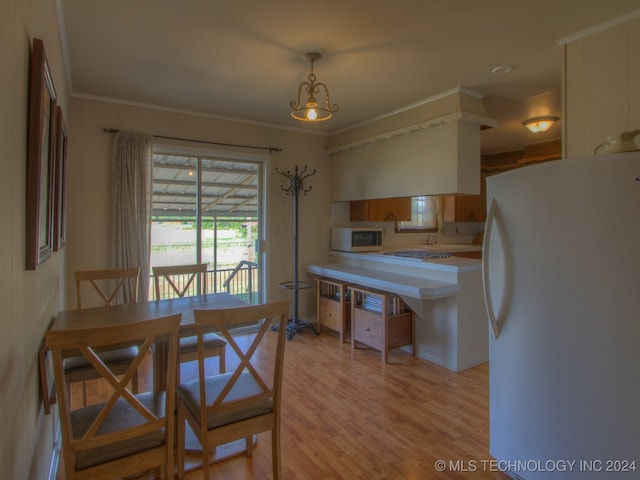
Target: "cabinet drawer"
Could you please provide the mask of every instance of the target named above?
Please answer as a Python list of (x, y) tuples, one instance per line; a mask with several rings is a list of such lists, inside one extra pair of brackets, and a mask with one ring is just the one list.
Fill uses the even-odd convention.
[(339, 301), (323, 297), (322, 296), (319, 300), (318, 318), (321, 324), (331, 329), (339, 332), (342, 331), (342, 309)]
[(353, 326), (354, 330), (353, 334), (355, 340), (376, 349), (381, 350), (383, 346), (382, 343), (382, 319), (380, 315), (355, 308), (354, 313)]

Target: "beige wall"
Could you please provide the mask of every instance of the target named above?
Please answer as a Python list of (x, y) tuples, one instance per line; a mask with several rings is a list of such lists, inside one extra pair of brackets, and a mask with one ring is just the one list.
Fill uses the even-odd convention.
[[(74, 126), (69, 146), (67, 260), (67, 286), (66, 297), (69, 308), (75, 308), (74, 287), (72, 277), (74, 270), (109, 267), (110, 165), (114, 135), (102, 132), (104, 127), (161, 135), (236, 144), (279, 147), (283, 151), (271, 153), (270, 168), (267, 175), (270, 188), (267, 194), (267, 224), (269, 228), (267, 236), (267, 294), (269, 299), (290, 298), (291, 292), (278, 288), (279, 283), (292, 280), (293, 216), (293, 199), (280, 189), (280, 185), (287, 185), (286, 179), (276, 172), (275, 168), (285, 171), (308, 165), (309, 171), (316, 169), (317, 173), (305, 181), (313, 190), (306, 196), (301, 196), (299, 204), (299, 279), (307, 279), (303, 265), (327, 260), (330, 235), (330, 162), (324, 151), (327, 138), (323, 136), (168, 111), (87, 99), (73, 98), (71, 102), (71, 119)], [(302, 316), (315, 315), (313, 291), (300, 292), (300, 312)]]
[[(626, 131), (640, 129), (640, 19), (636, 13), (635, 18), (615, 26), (586, 34), (570, 41), (565, 46), (565, 69), (563, 93), (564, 105), (564, 145), (566, 158), (593, 154), (594, 147), (605, 141), (606, 137), (616, 135)], [(640, 147), (640, 139), (636, 138), (636, 142)]]
[(54, 254), (35, 271), (25, 271), (25, 226), (26, 154), (29, 58), (32, 38), (43, 39), (59, 102), (68, 120), (68, 102), (67, 83), (62, 62), (54, 0), (3, 0), (0, 4), (0, 63), (2, 67), (0, 78), (0, 157), (2, 164), (2, 174), (0, 178), (0, 263), (2, 270), (0, 277), (0, 304), (3, 310), (0, 320), (0, 410), (3, 414), (2, 431), (0, 435), (0, 463), (3, 479), (46, 479), (53, 446), (54, 415), (44, 415), (39, 392), (37, 354), (45, 329), (58, 310), (60, 278), (62, 274), (66, 249)]

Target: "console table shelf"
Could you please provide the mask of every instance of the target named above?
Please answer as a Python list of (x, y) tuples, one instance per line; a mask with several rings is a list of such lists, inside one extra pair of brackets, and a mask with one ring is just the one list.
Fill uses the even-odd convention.
[(319, 332), (321, 327), (325, 327), (340, 333), (340, 342), (346, 342), (351, 330), (351, 305), (347, 283), (323, 278), (316, 278), (317, 292), (317, 306), (318, 324), (317, 329)]

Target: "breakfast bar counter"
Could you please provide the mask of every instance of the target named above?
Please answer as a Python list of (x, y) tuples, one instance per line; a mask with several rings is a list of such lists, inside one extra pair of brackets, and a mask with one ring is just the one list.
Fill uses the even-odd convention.
[(455, 371), (459, 371), (488, 361), (488, 321), (483, 300), (481, 260), (474, 258), (464, 258), (453, 255), (442, 258), (403, 258), (381, 252), (358, 253), (330, 251), (329, 262), (304, 265), (308, 273), (318, 277), (332, 279), (351, 285), (376, 289), (399, 295), (415, 314), (415, 355)]
[(336, 262), (311, 265), (306, 266), (306, 271), (315, 275), (338, 280), (354, 285), (362, 285), (408, 297), (420, 299), (431, 299), (453, 295), (459, 290), (459, 286), (455, 283), (433, 280), (419, 276), (409, 275), (381, 270), (376, 268), (369, 268)]

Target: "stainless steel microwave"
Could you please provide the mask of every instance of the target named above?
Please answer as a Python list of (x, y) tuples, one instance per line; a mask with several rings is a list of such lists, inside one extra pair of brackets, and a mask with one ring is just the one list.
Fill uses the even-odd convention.
[(382, 246), (383, 228), (353, 227), (344, 227), (342, 228), (333, 228), (331, 232), (331, 249), (334, 250), (349, 252), (357, 252), (378, 251), (382, 250)]

